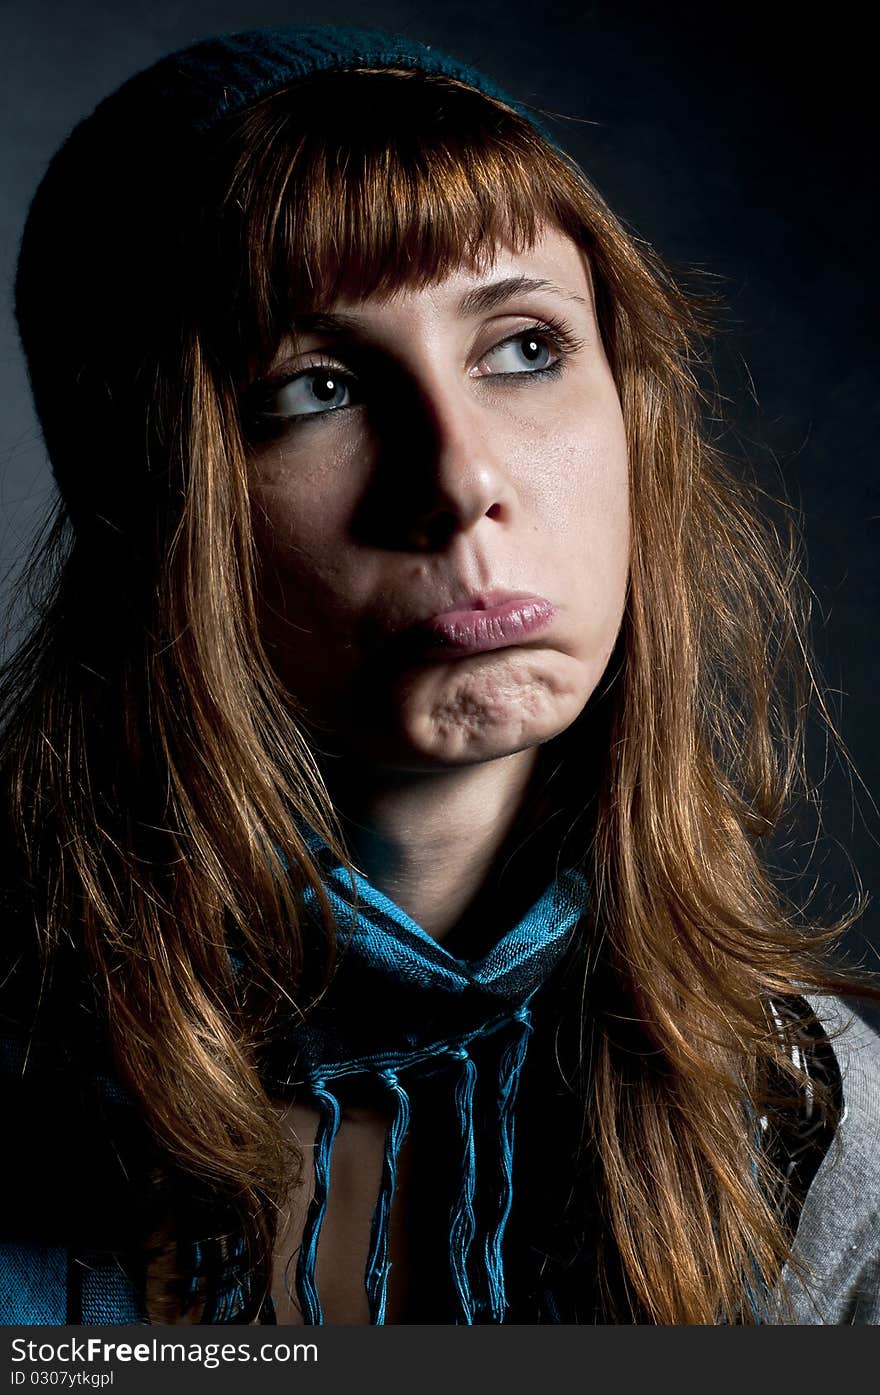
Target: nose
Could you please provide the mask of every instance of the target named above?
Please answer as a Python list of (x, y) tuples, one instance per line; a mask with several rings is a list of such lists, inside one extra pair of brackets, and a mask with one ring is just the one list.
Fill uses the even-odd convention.
[(506, 513), (492, 468), (472, 452), (456, 452), (457, 458), (453, 460), (449, 451), (445, 451), (441, 468), (434, 473), (430, 499), (420, 504), (407, 521), (406, 532), (408, 544), (416, 550), (435, 550), (442, 547), (456, 535), (467, 531), (484, 518), (501, 520)]
[(504, 522), (509, 515), (513, 496), (505, 463), (505, 445), (494, 426), (487, 408), (479, 403), (463, 384), (439, 384), (435, 382), (416, 388), (404, 474), (411, 485), (401, 494), (399, 519), (405, 545), (416, 550), (437, 550), (486, 519)]

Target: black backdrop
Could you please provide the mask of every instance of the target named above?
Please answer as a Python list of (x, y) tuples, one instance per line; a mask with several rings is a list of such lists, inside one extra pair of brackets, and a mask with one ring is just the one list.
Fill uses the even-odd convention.
[[(859, 883), (875, 898), (879, 886), (876, 723), (878, 562), (877, 403), (878, 323), (874, 240), (877, 168), (871, 44), (858, 8), (839, 4), (810, 22), (804, 6), (556, 2), (543, 9), (522, 0), (308, 4), (297, 0), (154, 0), (139, 6), (128, 0), (5, 0), (0, 16), (3, 169), (0, 222), (3, 293), (0, 320), (0, 570), (14, 565), (51, 495), (51, 483), (30, 403), (12, 318), (12, 277), (25, 208), (48, 158), (75, 121), (132, 71), (199, 36), (263, 23), (338, 22), (395, 29), (447, 48), (493, 73), (511, 92), (563, 118), (557, 129), (617, 212), (676, 266), (695, 264), (712, 273), (729, 306), (715, 361), (732, 423), (726, 446), (748, 453), (774, 490), (780, 478), (804, 517), (810, 578), (816, 595), (814, 641), (839, 726), (856, 764), (855, 777), (835, 760), (826, 773), (822, 743), (813, 740), (813, 778), (824, 783), (825, 834), (810, 853), (796, 846), (779, 852), (782, 867), (821, 887), (813, 912), (826, 915), (843, 909)], [(873, 904), (847, 942), (854, 956), (878, 966), (880, 913)], [(58, 353), (64, 353), (64, 326), (59, 324)]]

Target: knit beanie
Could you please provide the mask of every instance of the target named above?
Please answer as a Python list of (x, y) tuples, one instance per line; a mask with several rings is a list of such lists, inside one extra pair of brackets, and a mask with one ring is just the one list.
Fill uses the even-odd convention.
[[(175, 239), (182, 236), (205, 160), (206, 139), (223, 119), (312, 74), (362, 67), (399, 67), (454, 78), (511, 107), (551, 143), (555, 143), (530, 110), (509, 96), (487, 75), (428, 44), (393, 33), (335, 26), (308, 25), (283, 28), (260, 28), (205, 40), (164, 58), (126, 81), (75, 128), (52, 160), (33, 201), (22, 240), (16, 284), (16, 312), (35, 401), (56, 479), (73, 513), (113, 512), (110, 496), (121, 477), (117, 464), (134, 446), (117, 433), (127, 430), (123, 396), (142, 363), (153, 363), (170, 336), (163, 310), (178, 294), (181, 301), (187, 293), (185, 257), (174, 258)], [(94, 498), (86, 497), (94, 479)]]

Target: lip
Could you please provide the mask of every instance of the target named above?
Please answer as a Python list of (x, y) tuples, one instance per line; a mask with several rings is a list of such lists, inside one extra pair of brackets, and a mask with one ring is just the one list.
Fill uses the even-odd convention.
[(496, 591), (472, 596), (465, 605), (438, 614), (408, 629), (403, 636), (407, 650), (423, 658), (453, 658), (488, 652), (524, 642), (547, 628), (556, 614), (556, 607), (546, 598), (530, 593), (516, 593)]

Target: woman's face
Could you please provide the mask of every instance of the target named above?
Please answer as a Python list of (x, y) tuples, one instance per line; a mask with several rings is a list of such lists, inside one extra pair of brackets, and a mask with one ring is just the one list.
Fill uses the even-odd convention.
[(628, 456), (620, 404), (599, 335), (585, 255), (567, 236), (550, 228), (530, 252), (516, 253), (502, 244), (490, 269), (460, 268), (437, 285), (321, 307), (321, 316), (298, 320), (299, 344), (283, 343), (253, 402), (252, 499), (261, 570), (264, 640), (279, 674), (329, 748), (396, 769), (429, 770), (489, 760), (547, 742), (577, 718), (603, 675), (621, 623), (629, 572)]

